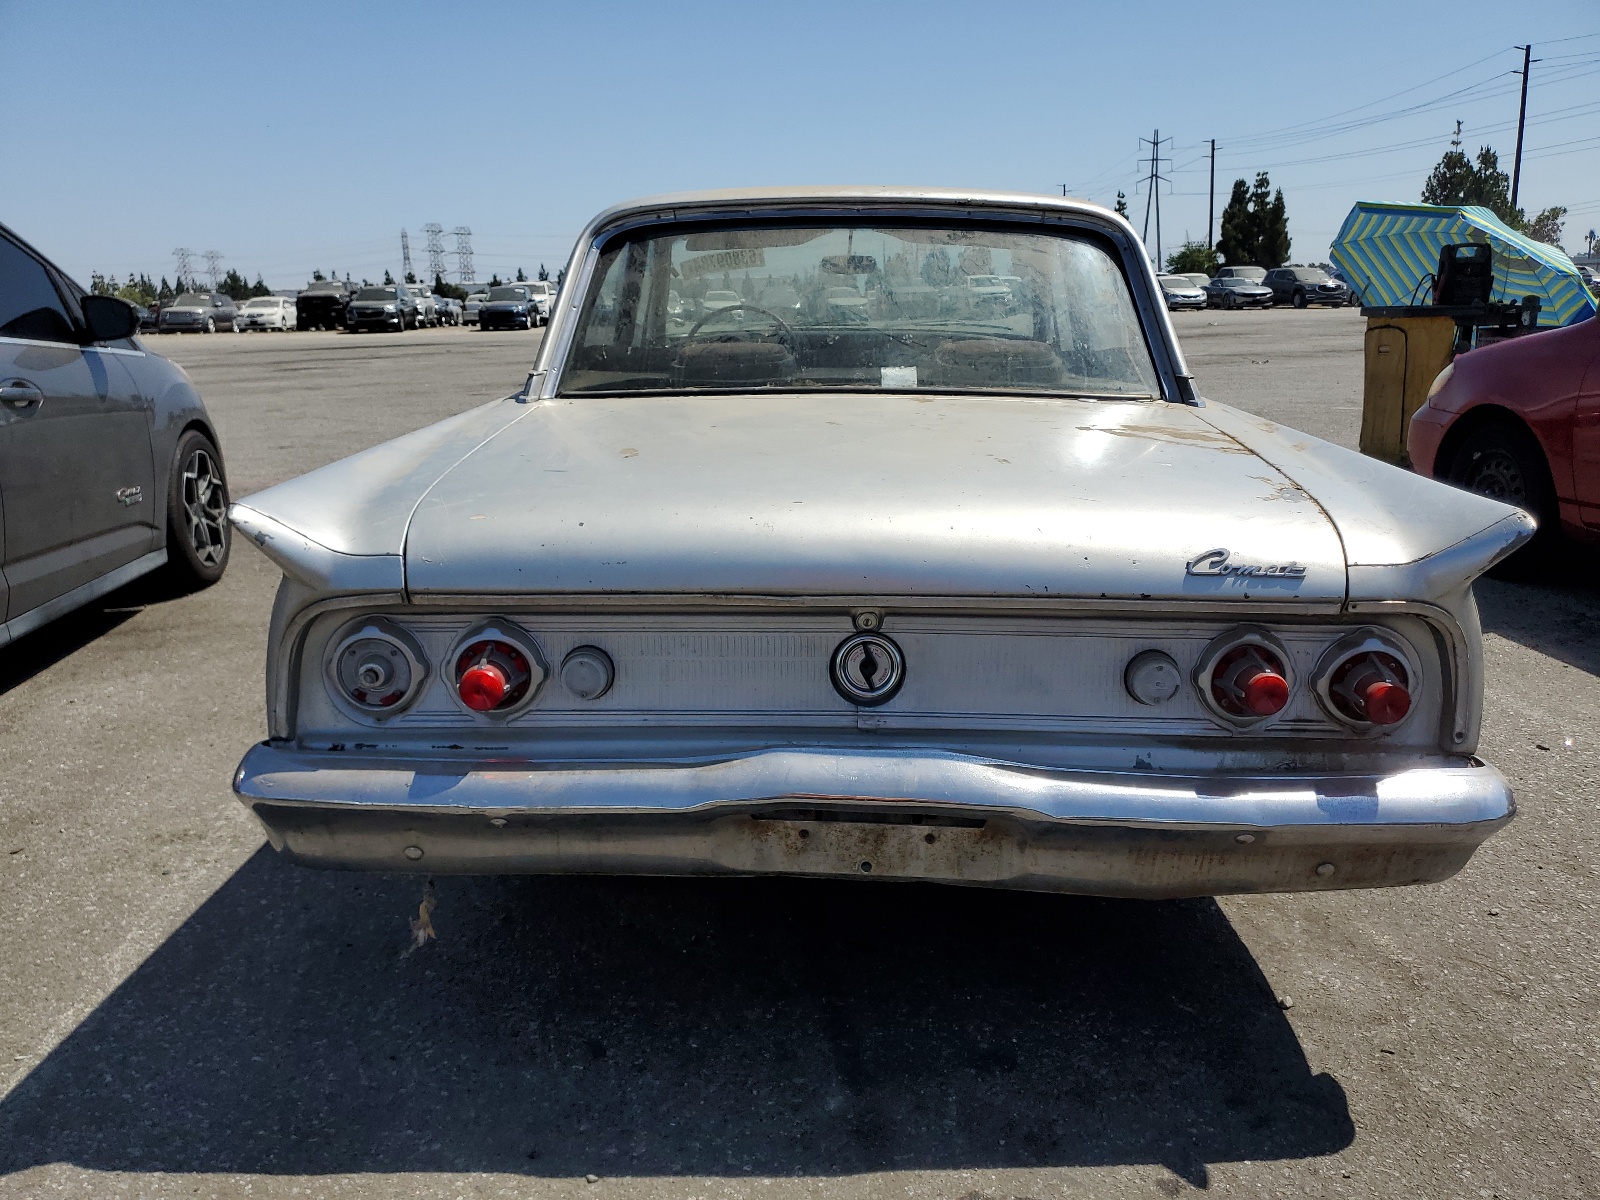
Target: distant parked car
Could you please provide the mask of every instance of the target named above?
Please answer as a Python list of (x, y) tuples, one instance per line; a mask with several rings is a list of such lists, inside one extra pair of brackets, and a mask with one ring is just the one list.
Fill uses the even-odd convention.
[(701, 312), (708, 313), (728, 308), (739, 308), (742, 304), (742, 299), (737, 291), (715, 289), (706, 291), (701, 300)]
[(155, 310), (139, 305), (133, 305), (139, 317), (139, 328), (140, 332), (156, 330), (158, 325), (158, 315)]
[(441, 325), (459, 326), (462, 322), (463, 307), (460, 301), (453, 298), (440, 296), (435, 298)]
[(180, 295), (159, 314), (158, 331), (162, 333), (196, 332), (213, 333), (220, 329), (236, 330), (238, 311), (232, 299), (222, 293), (188, 292)]
[(347, 314), (347, 329), (353, 333), (368, 329), (394, 329), (398, 331), (418, 327), (420, 320), (418, 303), (405, 285), (367, 287), (360, 289), (350, 301)]
[(553, 282), (546, 280), (536, 280), (529, 283), (530, 295), (537, 311), (540, 325), (548, 325), (556, 300), (557, 288)]
[(252, 298), (244, 303), (239, 312), (238, 325), (240, 332), (255, 330), (268, 331), (286, 331), (295, 328), (297, 317), (295, 301), (278, 296)]
[(1346, 304), (1350, 306), (1358, 306), (1362, 303), (1360, 296), (1354, 284), (1342, 271), (1335, 269), (1330, 274), (1330, 278), (1344, 285), (1347, 292)]
[(432, 327), (440, 324), (436, 297), (426, 285), (418, 284), (405, 284), (405, 288), (417, 305), (418, 325)]
[(1273, 301), (1273, 292), (1270, 288), (1241, 276), (1219, 276), (1203, 289), (1209, 306), (1233, 309), (1245, 307), (1271, 308)]
[(1234, 278), (1244, 279), (1254, 283), (1261, 283), (1266, 275), (1266, 269), (1258, 266), (1226, 266), (1219, 268), (1215, 279)]
[(1186, 279), (1192, 282), (1196, 287), (1203, 288), (1212, 282), (1212, 277), (1203, 273), (1195, 272), (1189, 273), (1176, 273), (1177, 277)]
[(1311, 267), (1281, 267), (1267, 272), (1262, 283), (1271, 289), (1275, 303), (1288, 303), (1297, 308), (1304, 308), (1314, 303), (1332, 307), (1341, 307), (1349, 302), (1350, 295), (1344, 284), (1333, 279), (1323, 269)]
[(356, 289), (352, 284), (337, 279), (315, 281), (297, 295), (296, 302), (296, 329), (303, 331), (315, 329), (337, 330), (346, 328), (349, 299)]
[(482, 304), (486, 302), (488, 297), (486, 292), (475, 292), (469, 294), (463, 305), (462, 320), (464, 324), (475, 325), (479, 324), (479, 314)]
[(140, 577), (160, 570), (164, 585), (190, 591), (220, 579), (229, 553), (228, 492), (215, 433), (204, 405), (184, 372), (139, 341), (136, 310), (119, 298), (88, 295), (22, 240), (0, 225), (0, 470), (4, 536), (0, 548), (0, 644), (5, 644)]
[(1167, 308), (1174, 311), (1185, 309), (1203, 309), (1207, 307), (1207, 294), (1187, 276), (1177, 275), (1160, 275), (1158, 279)]
[(539, 319), (533, 300), (531, 286), (527, 282), (491, 287), (486, 302), (481, 305), (479, 311), (479, 324), (481, 329), (508, 328), (531, 329), (537, 327)]

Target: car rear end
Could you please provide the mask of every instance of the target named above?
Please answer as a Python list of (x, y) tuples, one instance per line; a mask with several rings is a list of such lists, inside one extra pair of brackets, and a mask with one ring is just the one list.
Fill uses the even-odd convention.
[(1439, 880), (1456, 871), (1513, 810), (1501, 777), (1453, 748), (1463, 697), (1462, 631), (1437, 614), (1411, 613), (1357, 620), (1262, 613), (1254, 620), (1204, 613), (1068, 615), (883, 604), (604, 606), (576, 597), (532, 605), (333, 603), (298, 615), (274, 633), (285, 689), (273, 698), (274, 738), (248, 754), (234, 784), (283, 852), (308, 865), (432, 872), (760, 873), (912, 879), (1121, 895), (1168, 896), (1391, 885)]

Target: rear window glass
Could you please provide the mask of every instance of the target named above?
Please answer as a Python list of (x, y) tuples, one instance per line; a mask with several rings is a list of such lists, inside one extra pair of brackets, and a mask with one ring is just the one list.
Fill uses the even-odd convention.
[(958, 225), (721, 226), (707, 231), (643, 232), (606, 248), (582, 304), (572, 347), (559, 384), (561, 394), (715, 390), (923, 390), (1157, 397), (1158, 379), (1130, 291), (1117, 260), (1096, 237), (1071, 231), (1043, 233), (974, 223)]

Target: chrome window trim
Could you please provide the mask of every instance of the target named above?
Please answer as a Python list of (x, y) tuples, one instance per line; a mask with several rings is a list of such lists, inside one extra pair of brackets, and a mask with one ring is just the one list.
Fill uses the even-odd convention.
[(1198, 400), (1165, 303), (1151, 263), (1140, 250), (1139, 243), (1114, 219), (1102, 219), (1095, 210), (1070, 208), (1053, 211), (980, 202), (968, 204), (931, 200), (923, 204), (901, 198), (880, 201), (748, 202), (725, 208), (648, 210), (606, 214), (580, 236), (567, 276), (573, 295), (552, 320), (534, 369), (544, 374), (543, 399), (556, 398), (572, 344), (581, 302), (587, 296), (604, 244), (617, 237), (654, 226), (709, 222), (885, 219), (903, 221), (973, 221), (1086, 231), (1106, 237), (1115, 247), (1163, 393), (1161, 400), (1195, 406)]
[(85, 344), (74, 342), (53, 341), (38, 339), (23, 339), (0, 335), (0, 344), (44, 347), (49, 348), (70, 347), (81, 352), (89, 351), (134, 357), (145, 357), (150, 352), (140, 349), (135, 349), (104, 345), (96, 343)]

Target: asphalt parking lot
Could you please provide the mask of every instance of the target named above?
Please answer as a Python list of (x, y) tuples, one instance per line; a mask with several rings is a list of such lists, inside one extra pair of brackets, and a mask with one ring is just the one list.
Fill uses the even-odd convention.
[[(1522, 815), (1453, 880), (1430, 888), (1157, 904), (861, 882), (449, 878), (438, 883), (437, 942), (406, 953), (419, 883), (287, 867), (227, 790), (231, 769), (264, 726), (260, 661), (275, 572), (243, 544), (220, 586), (176, 601), (129, 591), (0, 652), (0, 1196), (653, 1197), (1161, 1197), (1201, 1190), (1235, 1196), (1590, 1197), (1600, 1188), (1600, 820), (1593, 781), (1600, 773), (1600, 567), (1583, 555), (1548, 580), (1480, 585), (1489, 675), (1485, 751), (1516, 787)], [(397, 335), (280, 334), (149, 339), (190, 371), (218, 424), (236, 497), (517, 388), (540, 335), (444, 329)], [(1344, 310), (1177, 314), (1174, 321), (1204, 394), (1351, 446), (1359, 424), (1362, 319)]]

